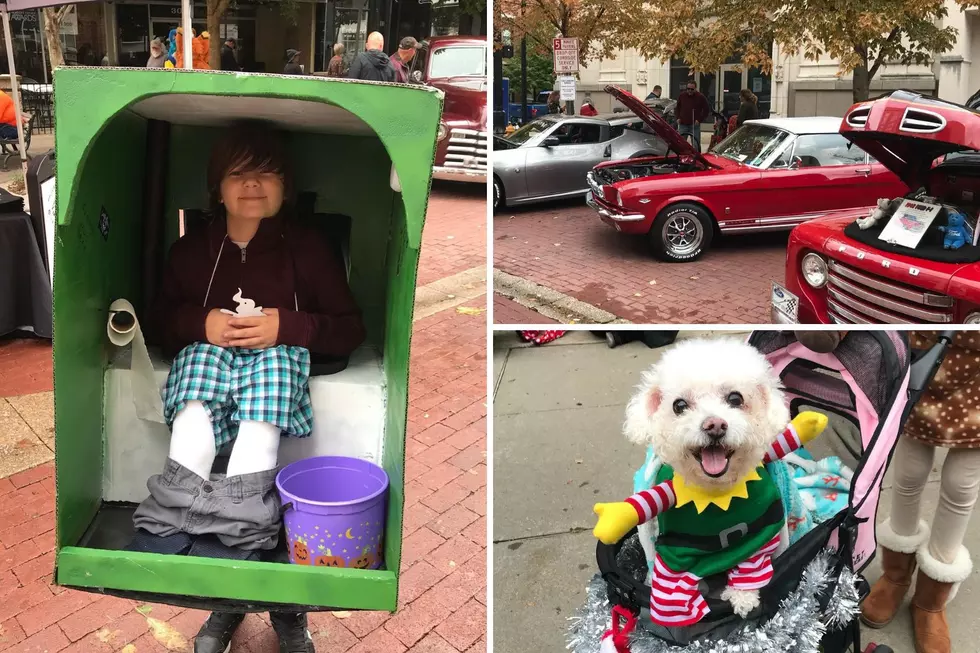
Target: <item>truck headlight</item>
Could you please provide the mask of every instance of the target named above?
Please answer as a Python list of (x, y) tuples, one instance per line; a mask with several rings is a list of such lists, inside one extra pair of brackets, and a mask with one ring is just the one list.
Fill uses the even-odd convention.
[(444, 123), (440, 122), (438, 129), (437, 138), (440, 141), (444, 140), (448, 134), (448, 130)]
[(969, 313), (964, 320), (964, 324), (980, 324), (980, 311)]
[(820, 288), (826, 285), (828, 279), (826, 262), (820, 255), (811, 252), (804, 256), (801, 266), (802, 275), (807, 283), (814, 288)]

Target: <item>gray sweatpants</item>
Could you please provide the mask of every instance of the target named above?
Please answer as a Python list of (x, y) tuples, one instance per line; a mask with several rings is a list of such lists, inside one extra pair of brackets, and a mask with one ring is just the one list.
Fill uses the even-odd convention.
[(140, 504), (134, 514), (134, 526), (155, 535), (166, 536), (181, 532), (196, 535), (213, 534), (226, 546), (248, 550), (271, 549), (276, 547), (281, 523), (280, 502), (274, 485), (277, 469), (227, 478), (222, 476), (206, 481), (175, 461), (168, 458), (163, 473), (150, 477), (147, 484), (151, 495)]

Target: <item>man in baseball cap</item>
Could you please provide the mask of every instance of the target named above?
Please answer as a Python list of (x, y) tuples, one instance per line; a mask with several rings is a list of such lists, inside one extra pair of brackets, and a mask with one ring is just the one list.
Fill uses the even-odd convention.
[(397, 52), (391, 55), (390, 62), (395, 71), (395, 81), (399, 83), (409, 83), (410, 62), (414, 58), (418, 45), (416, 39), (410, 36), (405, 36), (399, 43)]

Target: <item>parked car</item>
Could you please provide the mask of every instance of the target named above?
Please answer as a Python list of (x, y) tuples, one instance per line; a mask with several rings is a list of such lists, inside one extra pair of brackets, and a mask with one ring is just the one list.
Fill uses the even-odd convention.
[(433, 179), (486, 183), (488, 127), (486, 48), (486, 38), (481, 36), (434, 36), (424, 40), (412, 62), (411, 79), (438, 88), (445, 93), (444, 107), (439, 129), (433, 171)]
[[(939, 227), (946, 223), (941, 215), (930, 225), (915, 250), (878, 240), (881, 226), (858, 230), (854, 220), (868, 215), (867, 210), (838, 211), (792, 230), (787, 251), (785, 285), (772, 284), (772, 320), (781, 323), (957, 323), (980, 324), (980, 249), (970, 243), (957, 250), (943, 250)], [(980, 207), (980, 115), (976, 111), (980, 98), (971, 98), (966, 107), (907, 91), (896, 91), (871, 101), (856, 104), (847, 112), (840, 131), (848, 139), (869, 152), (906, 182), (915, 193), (881, 194), (882, 199), (925, 194), (975, 217)]]
[(706, 253), (715, 235), (783, 230), (841, 208), (873, 206), (878, 197), (900, 195), (908, 190), (899, 178), (838, 133), (840, 118), (823, 117), (750, 120), (716, 146), (712, 153), (699, 153), (678, 132), (670, 127), (655, 111), (627, 92), (609, 85), (606, 90), (641, 117), (670, 147), (666, 154), (641, 159), (600, 163), (588, 175), (590, 191), (586, 199), (605, 223), (626, 234), (646, 235), (654, 256), (669, 262), (693, 261)]
[(586, 175), (598, 162), (664, 154), (668, 148), (662, 139), (650, 130), (642, 119), (631, 113), (615, 113), (589, 117), (552, 114), (531, 122), (505, 137), (494, 136), (493, 186), (495, 210), (503, 206), (585, 195), (589, 190)]

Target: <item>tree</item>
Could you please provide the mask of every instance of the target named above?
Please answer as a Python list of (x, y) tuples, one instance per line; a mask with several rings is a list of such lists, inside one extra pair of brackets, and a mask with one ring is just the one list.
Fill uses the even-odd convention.
[[(540, 91), (553, 89), (554, 85), (553, 60), (550, 54), (530, 51), (527, 58), (527, 70), (528, 96), (532, 102)], [(519, 92), (519, 87), (521, 76), (521, 63), (519, 57), (512, 57), (503, 64), (504, 76), (510, 79), (510, 88)]]
[[(838, 75), (853, 73), (853, 97), (856, 102), (868, 99), (872, 80), (886, 62), (909, 64), (930, 62), (935, 55), (949, 50), (955, 42), (958, 30), (941, 24), (948, 14), (943, 0), (740, 0), (661, 0), (643, 7), (638, 22), (643, 25), (633, 45), (648, 58), (683, 57), (694, 70), (714, 70), (733, 54), (741, 56), (743, 66), (758, 66), (768, 73), (772, 71), (771, 46), (776, 43), (784, 54), (801, 54), (808, 60), (816, 60), (825, 53), (840, 61)], [(960, 7), (980, 7), (980, 0), (955, 0)]]
[(643, 4), (643, 0), (494, 0), (494, 30), (510, 30), (512, 42), (517, 43), (526, 36), (530, 45), (550, 52), (552, 47), (551, 39), (558, 36), (579, 38), (580, 52), (580, 62), (584, 65), (590, 61), (610, 56), (614, 51), (636, 40), (636, 30), (641, 27), (636, 18)]
[(212, 70), (221, 70), (221, 49), (223, 42), (220, 36), (220, 30), (221, 22), (230, 4), (230, 0), (207, 0), (206, 5), (206, 18), (207, 30), (209, 34), (209, 64)]
[(52, 71), (64, 65), (64, 58), (60, 36), (62, 23), (68, 13), (74, 10), (74, 5), (62, 5), (55, 7), (44, 7), (42, 11), (44, 23), (43, 27), (49, 55), (50, 66)]

